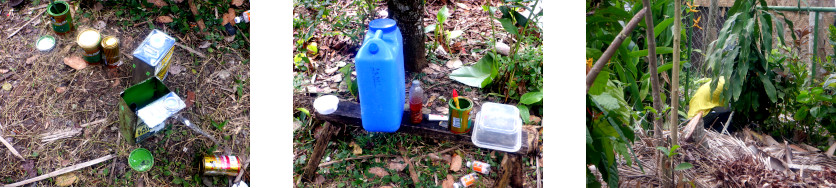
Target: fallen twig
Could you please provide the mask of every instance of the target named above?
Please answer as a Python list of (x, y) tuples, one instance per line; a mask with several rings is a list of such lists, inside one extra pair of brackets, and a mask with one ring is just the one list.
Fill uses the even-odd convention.
[(22, 160), (25, 160), (11, 144), (7, 142), (5, 138), (0, 135), (0, 142), (2, 142), (12, 153), (14, 155)]
[(33, 21), (37, 19), (39, 19), (40, 15), (42, 15), (46, 10), (47, 9), (40, 11), (40, 13), (39, 13), (31, 19), (18, 28), (18, 29), (8, 36), (7, 39), (8, 39), (15, 35), (23, 28)]
[(197, 55), (202, 58), (205, 58), (205, 55), (200, 52), (197, 51), (187, 46), (183, 45), (179, 43), (175, 43), (177, 46), (182, 48), (196, 55)]
[(411, 180), (412, 178), (413, 182), (419, 182), (419, 178), (418, 174), (416, 174), (414, 167), (412, 163), (407, 156), (407, 153), (403, 146), (400, 146), (399, 150), (402, 156), (402, 157), (408, 166), (410, 174)]
[(68, 129), (64, 129), (48, 133), (41, 134), (41, 141), (45, 143), (54, 141), (60, 139), (72, 137), (81, 133), (81, 128), (70, 128)]
[(57, 176), (65, 173), (74, 171), (83, 168), (100, 163), (113, 158), (114, 156), (109, 154), (103, 157), (99, 158), (83, 163), (64, 168), (33, 178), (22, 181), (16, 183), (10, 184), (5, 185), (5, 187), (13, 187), (20, 186), (31, 183), (39, 181), (45, 179)]
[(540, 167), (540, 157), (535, 157), (537, 179), (536, 184), (537, 182), (537, 188), (542, 188), (542, 179)]
[(80, 125), (80, 127), (86, 127), (88, 126), (97, 124), (105, 122), (107, 119), (105, 118), (103, 119), (101, 119), (91, 122)]
[(375, 155), (368, 155), (356, 157), (342, 159), (340, 160), (336, 160), (328, 162), (323, 163), (318, 165), (318, 167), (322, 167), (330, 165), (335, 163), (352, 160), (363, 159), (379, 157), (396, 157), (394, 156), (393, 156), (385, 154), (379, 154)]

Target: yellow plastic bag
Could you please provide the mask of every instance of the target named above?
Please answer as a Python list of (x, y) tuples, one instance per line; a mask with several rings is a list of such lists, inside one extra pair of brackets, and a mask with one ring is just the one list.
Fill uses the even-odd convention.
[(702, 112), (706, 114), (712, 109), (719, 106), (723, 106), (721, 98), (722, 89), (726, 80), (721, 76), (718, 83), (717, 88), (714, 92), (712, 97), (710, 94), (711, 90), (710, 82), (703, 84), (696, 92), (690, 101), (688, 115), (688, 119), (694, 117), (697, 113)]

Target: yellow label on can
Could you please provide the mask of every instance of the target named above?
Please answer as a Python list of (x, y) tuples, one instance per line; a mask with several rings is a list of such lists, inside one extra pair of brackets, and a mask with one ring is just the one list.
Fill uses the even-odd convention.
[(167, 72), (170, 65), (170, 60), (172, 56), (174, 50), (173, 49), (174, 46), (171, 47), (173, 48), (168, 49), (168, 51), (165, 56), (161, 61), (159, 66), (161, 67), (157, 72), (156, 70), (156, 75), (160, 80), (164, 80), (165, 77)]

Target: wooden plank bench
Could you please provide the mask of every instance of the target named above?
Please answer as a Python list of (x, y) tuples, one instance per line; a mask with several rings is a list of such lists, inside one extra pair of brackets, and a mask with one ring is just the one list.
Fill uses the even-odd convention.
[[(329, 137), (333, 135), (329, 130), (337, 130), (331, 126), (336, 125), (362, 127), (360, 104), (356, 102), (346, 101), (339, 101), (337, 111), (327, 115), (316, 112), (314, 119), (326, 121), (324, 134), (319, 136), (315, 144), (314, 153), (306, 166), (305, 171), (304, 178), (310, 180), (315, 176), (315, 172), (319, 162), (326, 148), (317, 148), (316, 146), (321, 146), (325, 147), (330, 139), (321, 137), (324, 136)], [(507, 152), (501, 166), (500, 175), (501, 179), (497, 182), (496, 187), (506, 187), (509, 183), (516, 188), (522, 186), (521, 159), (522, 155), (534, 155), (538, 154), (540, 149), (539, 142), (539, 134), (534, 127), (524, 126), (522, 132), (522, 145), (521, 149), (515, 152)], [(409, 110), (403, 112), (402, 123), (397, 132), (416, 135), (429, 138), (448, 141), (475, 146), (471, 141), (471, 133), (459, 134), (454, 134), (447, 129), (448, 121), (428, 121), (428, 115), (424, 113), (424, 120), (418, 124), (408, 124)], [(327, 143), (319, 143), (321, 141)]]

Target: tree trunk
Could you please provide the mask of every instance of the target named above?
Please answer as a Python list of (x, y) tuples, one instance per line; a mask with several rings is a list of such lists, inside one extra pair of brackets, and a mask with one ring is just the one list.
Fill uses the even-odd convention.
[[(648, 57), (651, 86), (653, 101), (653, 107), (656, 111), (651, 118), (654, 118), (654, 136), (657, 143), (655, 143), (656, 147), (664, 147), (664, 143), (662, 135), (662, 102), (660, 96), (659, 84), (656, 59), (656, 52), (655, 50), (656, 44), (654, 36), (654, 25), (651, 8), (650, 7), (652, 4), (647, 0), (643, 0), (643, 4), (648, 10), (645, 16), (645, 20), (647, 28), (646, 33), (648, 53)], [(661, 177), (662, 187), (672, 187), (672, 183), (668, 181), (669, 179), (667, 171), (667, 156), (658, 151), (657, 153), (658, 165), (658, 173)]]
[(427, 67), (426, 52), (425, 47), (424, 49), (425, 38), (423, 30), (423, 9), (424, 7), (423, 0), (389, 0), (388, 3), (389, 14), (391, 18), (396, 20), (403, 37), (404, 47), (403, 46), (404, 59), (404, 63), (406, 71), (415, 72), (420, 72), (423, 68)]

